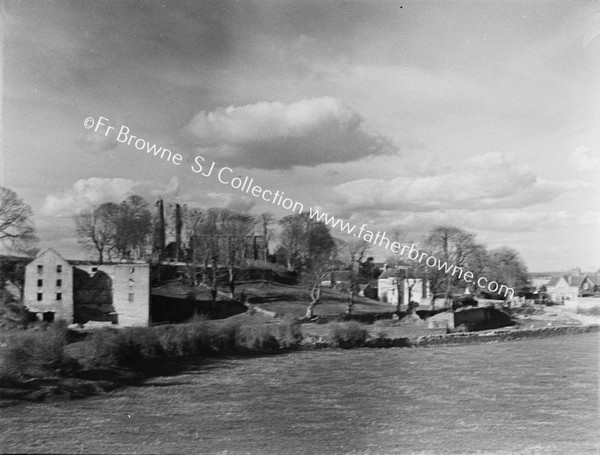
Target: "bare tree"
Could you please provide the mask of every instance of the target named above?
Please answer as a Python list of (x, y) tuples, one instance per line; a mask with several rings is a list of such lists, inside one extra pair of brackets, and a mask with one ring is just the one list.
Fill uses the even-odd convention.
[(306, 233), (307, 247), (306, 267), (303, 273), (303, 280), (309, 286), (310, 302), (305, 315), (306, 319), (313, 319), (315, 307), (321, 302), (321, 283), (328, 275), (340, 265), (338, 258), (338, 245), (331, 235), (328, 227), (324, 224), (320, 222), (312, 222), (308, 224), (308, 232)]
[(286, 252), (287, 268), (290, 270), (301, 271), (307, 252), (307, 237), (309, 221), (308, 216), (298, 215), (289, 215), (278, 221), (281, 227), (280, 238), (281, 243)]
[(366, 256), (370, 249), (371, 245), (369, 242), (359, 238), (354, 238), (349, 241), (344, 243), (344, 247), (346, 258), (348, 262), (349, 278), (349, 284), (348, 291), (349, 295), (348, 302), (347, 314), (351, 315), (355, 302), (355, 297), (358, 292), (359, 284), (360, 269), (365, 263)]
[(443, 289), (445, 290), (445, 302), (447, 306), (450, 301), (453, 288), (460, 279), (460, 273), (455, 273), (457, 267), (461, 270), (466, 269), (469, 265), (469, 260), (473, 258), (480, 246), (475, 240), (475, 236), (472, 234), (455, 227), (449, 226), (439, 226), (430, 231), (424, 240), (424, 245), (429, 255), (435, 257), (440, 264), (446, 263), (448, 267), (452, 267), (449, 273), (444, 267), (434, 267), (429, 270), (430, 283), (432, 292), (432, 303), (435, 298), (435, 294)]
[(235, 267), (246, 259), (246, 251), (248, 244), (248, 239), (253, 235), (255, 221), (253, 217), (249, 215), (223, 210), (221, 213), (221, 219), (220, 234), (224, 241), (225, 253), (227, 260), (228, 275), (229, 279), (230, 295), (232, 299), (235, 298)]
[(76, 229), (80, 244), (86, 249), (95, 250), (98, 254), (100, 263), (104, 261), (106, 253), (111, 260), (113, 252), (120, 258), (142, 258), (146, 256), (146, 247), (149, 242), (152, 231), (152, 216), (148, 208), (147, 202), (140, 196), (132, 195), (120, 204), (110, 203), (105, 203), (96, 209), (90, 209), (82, 212), (75, 217)]
[(95, 251), (98, 255), (98, 262), (102, 264), (107, 254), (110, 261), (110, 252), (115, 246), (115, 240), (117, 228), (116, 224), (118, 217), (118, 213), (119, 209), (118, 205), (109, 202), (101, 205), (95, 209), (84, 210), (74, 217), (78, 241), (83, 248), (88, 250)]
[(32, 219), (33, 213), (30, 206), (21, 200), (15, 192), (5, 187), (0, 187), (0, 244), (7, 248), (9, 251), (24, 252), (37, 242), (34, 225)]
[[(213, 302), (216, 302), (218, 279), (219, 246), (218, 241), (220, 213), (221, 210), (216, 208), (209, 208), (199, 216), (197, 229), (201, 232), (201, 235), (195, 237), (195, 250), (200, 252), (203, 263), (203, 283), (208, 286), (210, 285)], [(209, 265), (212, 272), (209, 277)]]

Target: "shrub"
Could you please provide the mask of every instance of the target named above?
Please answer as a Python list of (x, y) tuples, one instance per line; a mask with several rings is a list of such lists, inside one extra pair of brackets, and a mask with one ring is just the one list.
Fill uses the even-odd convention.
[(271, 325), (251, 325), (249, 326), (241, 326), (236, 335), (236, 350), (240, 352), (266, 352), (279, 350), (280, 344), (274, 332), (277, 326)]
[(187, 323), (189, 338), (191, 344), (191, 348), (194, 353), (206, 353), (211, 352), (210, 333), (210, 328), (211, 322), (204, 319), (194, 319), (194, 321), (188, 324)]
[(580, 314), (590, 316), (600, 316), (600, 305), (597, 306), (584, 308), (580, 307), (577, 307), (576, 312), (578, 314)]
[(259, 325), (243, 325), (238, 321), (212, 321), (201, 319), (194, 319), (191, 323), (145, 328), (130, 328), (117, 331), (106, 329), (96, 331), (88, 338), (90, 366), (112, 367), (119, 366), (129, 367), (155, 359), (203, 354), (249, 353), (263, 352), (271, 352), (275, 350), (299, 347), (302, 337), (299, 321), (292, 319), (284, 319), (279, 324)]
[(240, 330), (241, 324), (236, 321), (229, 321), (225, 320), (209, 324), (208, 337), (208, 346), (211, 352), (220, 353), (235, 352), (237, 343), (238, 334)]
[(87, 338), (85, 342), (88, 344), (90, 353), (88, 361), (90, 367), (101, 367), (116, 366), (117, 362), (115, 354), (116, 349), (117, 335), (114, 330), (107, 328), (99, 330), (94, 330)]
[(184, 345), (187, 345), (187, 334), (185, 329), (181, 330), (178, 326), (170, 325), (160, 326), (153, 329), (152, 331), (156, 337), (156, 341), (160, 347), (160, 354), (169, 357), (174, 357), (183, 355)]
[(296, 317), (290, 316), (284, 316), (277, 326), (277, 339), (281, 348), (288, 349), (298, 348), (303, 338), (300, 321)]
[(17, 378), (54, 376), (58, 374), (72, 374), (78, 367), (77, 362), (65, 353), (67, 331), (66, 324), (57, 322), (52, 324), (44, 331), (26, 331), (15, 334), (7, 339), (7, 345), (4, 356), (1, 373), (3, 377), (13, 377)]
[(332, 347), (350, 348), (363, 346), (365, 344), (368, 334), (367, 329), (362, 325), (354, 321), (350, 321), (343, 323), (334, 323), (330, 324), (328, 334), (328, 341)]

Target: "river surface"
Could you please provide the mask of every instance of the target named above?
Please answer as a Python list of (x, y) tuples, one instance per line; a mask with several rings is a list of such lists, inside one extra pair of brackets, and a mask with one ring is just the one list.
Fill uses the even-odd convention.
[(2, 452), (105, 453), (187, 453), (322, 454), (346, 453), (363, 454), (413, 453), (418, 454), (472, 453), (515, 454), (599, 454), (599, 334), (583, 334), (478, 345), (409, 348), (311, 351), (259, 358), (230, 359), (192, 366), (186, 374), (152, 379), (140, 387), (131, 387), (93, 398), (18, 405), (0, 409), (0, 447)]

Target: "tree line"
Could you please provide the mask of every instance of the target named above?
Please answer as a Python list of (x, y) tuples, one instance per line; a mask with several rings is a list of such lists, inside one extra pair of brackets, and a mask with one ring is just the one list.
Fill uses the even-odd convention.
[[(310, 301), (306, 316), (310, 318), (322, 298), (322, 284), (336, 271), (346, 271), (348, 299), (347, 313), (351, 313), (361, 285), (365, 285), (377, 276), (373, 263), (373, 245), (356, 237), (346, 241), (334, 237), (328, 226), (303, 214), (288, 215), (277, 221), (271, 213), (262, 213), (255, 216), (224, 208), (191, 208), (176, 203), (165, 205), (160, 198), (153, 207), (141, 196), (133, 195), (120, 203), (108, 202), (82, 211), (73, 218), (79, 244), (100, 262), (121, 260), (170, 261), (184, 262), (202, 270), (201, 282), (210, 287), (216, 300), (219, 268), (226, 269), (230, 295), (235, 296), (236, 268), (257, 260), (275, 263), (297, 274), (301, 283), (309, 289)], [(527, 268), (518, 251), (507, 247), (489, 249), (471, 233), (453, 226), (436, 226), (415, 243), (400, 231), (393, 233), (392, 240), (411, 244), (444, 262), (515, 289), (528, 285)], [(442, 295), (448, 301), (458, 289), (465, 289), (460, 277), (409, 259), (399, 254), (391, 254), (385, 261), (399, 270), (398, 294), (401, 298), (406, 283), (410, 302), (413, 288), (422, 279), (427, 279), (433, 297)], [(31, 221), (32, 209), (7, 188), (0, 188), (0, 241), (16, 249), (25, 250), (35, 243), (35, 230)], [(470, 289), (476, 293), (482, 294), (482, 289)], [(196, 273), (190, 275), (195, 282)]]

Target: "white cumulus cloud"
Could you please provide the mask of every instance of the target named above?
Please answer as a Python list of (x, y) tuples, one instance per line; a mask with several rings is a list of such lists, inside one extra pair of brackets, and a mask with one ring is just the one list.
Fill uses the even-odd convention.
[(287, 104), (280, 102), (261, 102), (244, 106), (233, 106), (208, 112), (203, 111), (194, 116), (186, 128), (186, 133), (199, 152), (213, 159), (218, 159), (226, 164), (265, 169), (285, 169), (300, 165), (309, 166), (325, 163), (348, 162), (368, 156), (395, 153), (397, 150), (390, 140), (371, 130), (359, 113), (336, 98), (324, 97), (301, 100)]
[(585, 146), (579, 146), (570, 154), (570, 163), (574, 168), (583, 173), (600, 172), (600, 151), (595, 151)]
[(497, 153), (488, 153), (468, 160), (453, 170), (445, 173), (430, 176), (412, 175), (404, 175), (389, 179), (369, 178), (351, 181), (338, 185), (334, 189), (338, 201), (345, 210), (407, 210), (419, 212), (457, 208), (477, 210), (499, 208), (520, 208), (535, 204), (552, 200), (558, 195), (560, 188), (557, 184), (539, 179), (531, 171), (508, 160), (502, 155)]
[(118, 203), (135, 194), (144, 197), (151, 205), (158, 196), (175, 195), (178, 190), (178, 178), (174, 176), (167, 185), (160, 184), (153, 182), (139, 182), (134, 180), (121, 178), (104, 178), (94, 177), (76, 181), (71, 188), (59, 193), (48, 195), (45, 200), (41, 210), (42, 214), (48, 216), (68, 217), (86, 209), (97, 206), (105, 202), (114, 202)]

